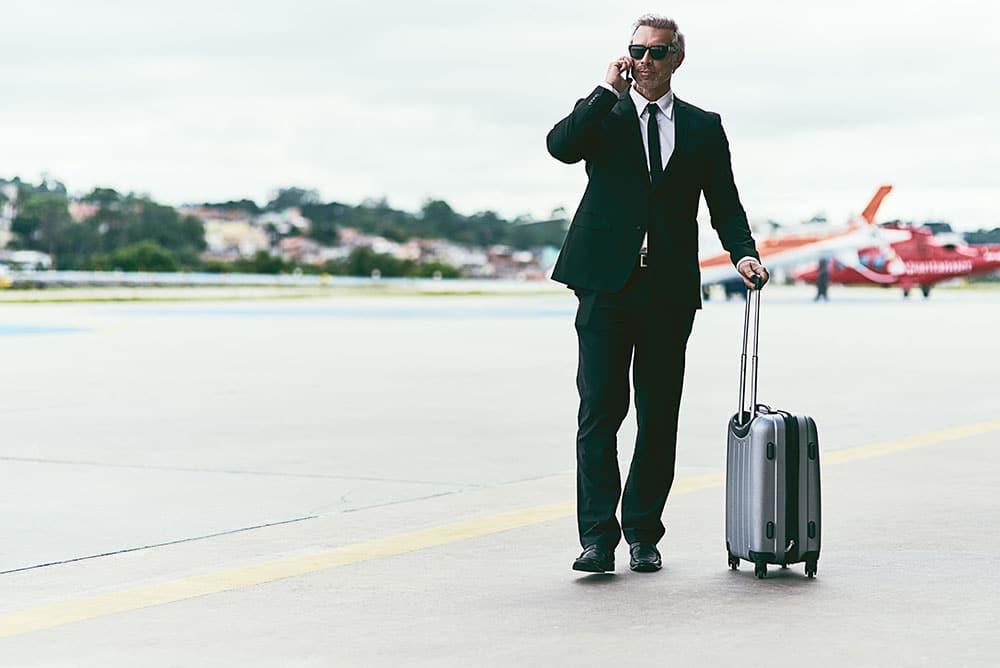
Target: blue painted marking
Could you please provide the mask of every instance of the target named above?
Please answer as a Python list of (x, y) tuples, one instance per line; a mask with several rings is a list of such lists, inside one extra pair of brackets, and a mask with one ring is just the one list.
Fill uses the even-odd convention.
[(72, 327), (66, 327), (35, 325), (13, 325), (0, 323), (0, 336), (17, 335), (75, 333), (85, 331), (85, 329)]
[(140, 316), (201, 317), (297, 318), (365, 319), (485, 319), (534, 318), (569, 318), (576, 312), (574, 307), (520, 308), (516, 307), (484, 308), (480, 307), (464, 308), (416, 307), (394, 306), (363, 308), (354, 307), (313, 309), (291, 308), (285, 309), (269, 308), (239, 309), (221, 308), (217, 309), (197, 308), (157, 309), (128, 309), (127, 314)]

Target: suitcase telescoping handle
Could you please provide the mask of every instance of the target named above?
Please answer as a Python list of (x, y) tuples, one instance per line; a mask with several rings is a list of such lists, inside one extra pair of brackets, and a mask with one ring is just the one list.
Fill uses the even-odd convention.
[(751, 307), (753, 303), (753, 350), (751, 372), (751, 402), (746, 425), (757, 415), (757, 377), (760, 298), (762, 283), (760, 276), (753, 276), (754, 288), (747, 289), (740, 373), (740, 383), (739, 406), (737, 413), (737, 424), (742, 425), (746, 393), (747, 355), (748, 343), (750, 332)]

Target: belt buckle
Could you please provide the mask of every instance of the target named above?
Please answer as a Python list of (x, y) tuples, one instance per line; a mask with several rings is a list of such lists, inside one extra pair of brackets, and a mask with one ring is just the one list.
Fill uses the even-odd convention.
[(648, 268), (647, 259), (647, 252), (640, 252), (639, 260), (639, 264), (640, 268)]

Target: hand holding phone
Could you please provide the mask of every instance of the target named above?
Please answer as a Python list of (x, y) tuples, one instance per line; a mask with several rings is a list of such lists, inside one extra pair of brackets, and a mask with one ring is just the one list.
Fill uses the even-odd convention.
[(620, 93), (625, 91), (631, 85), (631, 73), (633, 61), (629, 56), (623, 56), (616, 59), (609, 64), (606, 76), (605, 81), (612, 86)]

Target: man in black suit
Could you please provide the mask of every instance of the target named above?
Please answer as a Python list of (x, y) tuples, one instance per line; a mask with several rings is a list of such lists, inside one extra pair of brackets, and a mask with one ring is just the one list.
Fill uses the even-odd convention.
[[(547, 134), (550, 155), (567, 164), (585, 160), (589, 181), (553, 271), (553, 279), (573, 288), (580, 302), (575, 321), (579, 344), (577, 384), (580, 397), (577, 439), (577, 513), (582, 552), (573, 569), (599, 573), (614, 570), (614, 551), (623, 533), (630, 546), (630, 567), (643, 573), (661, 569), (661, 556), (656, 546), (664, 533), (661, 516), (674, 476), (676, 437), (687, 340), (701, 299), (696, 220), (700, 197), (704, 193), (717, 234), (749, 288), (755, 276), (765, 283), (769, 276), (759, 259), (733, 178), (728, 144), (719, 116), (677, 99), (671, 90), (671, 76), (684, 59), (684, 39), (671, 19), (646, 14), (634, 26), (628, 55), (610, 62), (604, 81)], [(638, 427), (635, 450), (623, 493), (617, 459), (617, 432), (628, 411), (630, 365)], [(615, 515), (621, 497), (621, 524)]]

